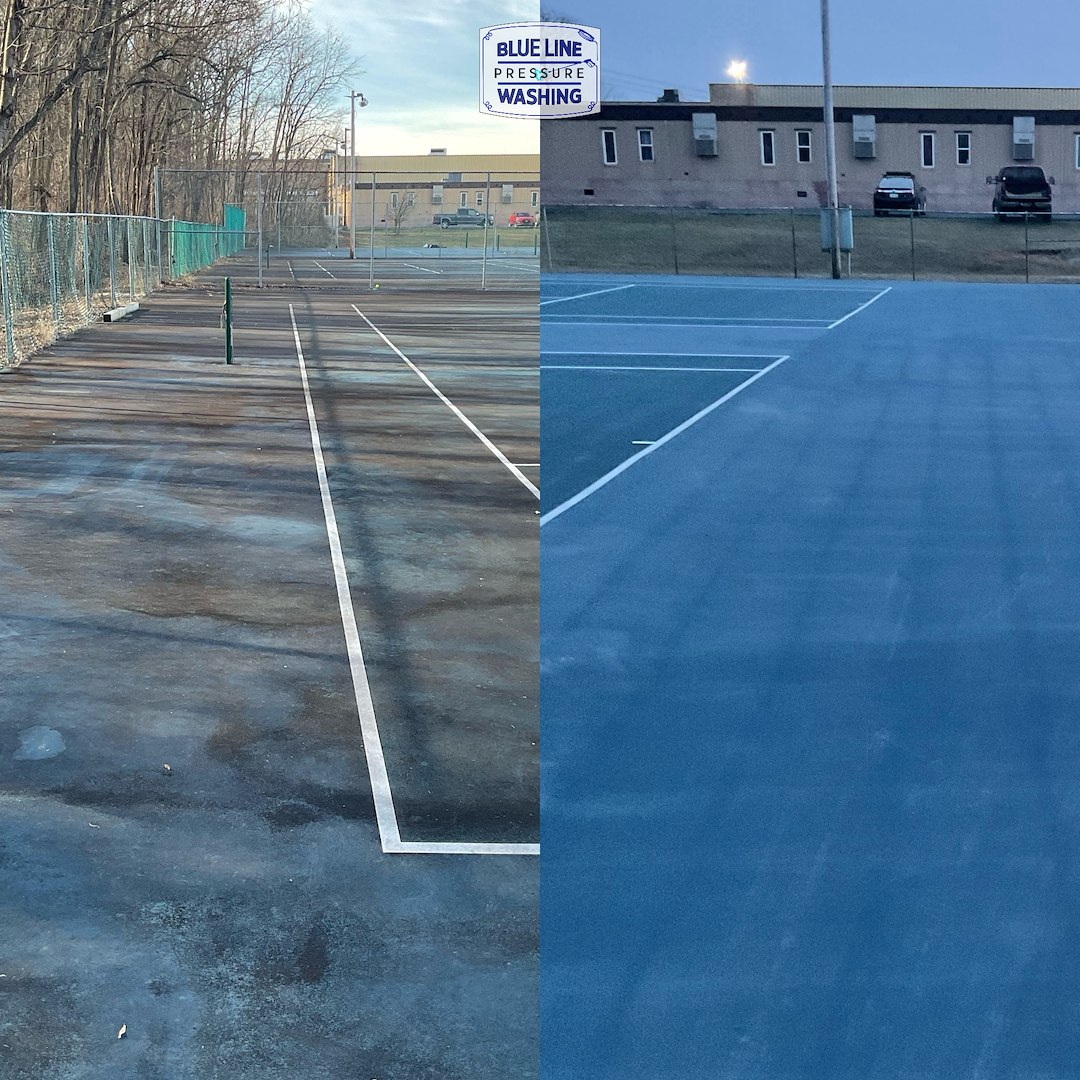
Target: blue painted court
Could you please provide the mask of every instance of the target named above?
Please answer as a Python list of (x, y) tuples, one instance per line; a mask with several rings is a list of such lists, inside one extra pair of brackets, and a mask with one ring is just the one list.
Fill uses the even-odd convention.
[(542, 521), (542, 1056), (544, 1080), (939, 1080), (963, 1077), (1063, 1080), (1080, 1076), (1080, 298), (1071, 287), (543, 276), (541, 297)]

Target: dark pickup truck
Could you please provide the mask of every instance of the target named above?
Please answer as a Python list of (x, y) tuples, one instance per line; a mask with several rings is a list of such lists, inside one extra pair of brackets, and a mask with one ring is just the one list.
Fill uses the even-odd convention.
[(479, 226), (494, 225), (494, 217), (486, 215), (472, 208), (460, 208), (454, 211), (436, 214), (433, 218), (433, 224), (445, 229), (454, 226)]
[(1041, 167), (1034, 166), (1010, 166), (1002, 168), (996, 176), (987, 176), (987, 183), (996, 185), (992, 208), (999, 222), (1012, 215), (1031, 214), (1041, 220), (1049, 221), (1051, 217), (1052, 201), (1051, 185), (1055, 182), (1052, 176), (1048, 180)]

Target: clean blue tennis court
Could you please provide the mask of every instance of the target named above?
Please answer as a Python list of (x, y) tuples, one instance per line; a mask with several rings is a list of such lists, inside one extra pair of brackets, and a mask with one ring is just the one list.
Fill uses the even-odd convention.
[(542, 513), (542, 1057), (545, 1080), (825, 1080), (1076, 1077), (1080, 1053), (1080, 373), (1077, 293), (1065, 286), (829, 283), (562, 277), (544, 275), (541, 295), (543, 509)]

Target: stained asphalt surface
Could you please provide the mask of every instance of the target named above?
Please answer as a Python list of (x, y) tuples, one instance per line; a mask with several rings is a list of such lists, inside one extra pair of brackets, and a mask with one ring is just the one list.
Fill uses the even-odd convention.
[[(810, 293), (805, 298), (806, 327), (652, 326), (565, 318), (566, 303), (541, 308), (543, 349), (588, 353), (689, 352), (791, 354), (775, 370), (542, 529), (543, 835), (543, 1075), (546, 1080), (848, 1080), (961, 1077), (1072, 1080), (1080, 1057), (1080, 861), (1080, 680), (1077, 651), (1080, 597), (1080, 391), (1074, 290), (1063, 286), (899, 285), (848, 321), (825, 330)], [(575, 408), (561, 372), (543, 371), (543, 414)], [(544, 280), (545, 296), (568, 295), (582, 283)], [(732, 313), (720, 281), (710, 310)], [(642, 288), (631, 310), (643, 316), (650, 293)], [(830, 297), (855, 299), (847, 282)], [(776, 308), (791, 317), (792, 292)]]
[(537, 1076), (537, 859), (525, 856), (383, 854), (374, 816), (288, 310), (293, 303), (326, 452), (326, 463), (402, 833), (407, 840), (526, 843), (537, 840), (537, 502), (350, 308), (354, 302), (515, 460), (537, 462), (535, 295), (439, 288), (303, 291), (307, 262), (266, 290), (251, 289), (251, 268), (237, 263), (237, 365), (223, 366), (220, 270), (148, 298), (136, 320), (89, 328), (0, 378), (0, 925), (0, 1075), (6, 1080), (274, 1078), (404, 1080)]

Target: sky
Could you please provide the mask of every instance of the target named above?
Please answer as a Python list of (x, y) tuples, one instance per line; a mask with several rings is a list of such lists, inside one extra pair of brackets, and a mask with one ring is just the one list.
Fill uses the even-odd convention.
[[(1062, 87), (1080, 86), (1080, 4), (1075, 0), (902, 0), (889, 4), (867, 0), (830, 0), (832, 75), (835, 84)], [(544, 10), (601, 29), (601, 90), (604, 99), (651, 101), (666, 88), (679, 88), (682, 100), (708, 100), (708, 83), (729, 81), (724, 72), (731, 58), (748, 60), (750, 83), (820, 83), (822, 79), (820, 0), (668, 0), (544, 0)]]
[[(539, 121), (481, 115), (479, 99), (479, 30), (486, 26), (539, 19), (539, 0), (450, 0), (401, 2), (394, 0), (308, 0), (305, 6), (315, 20), (341, 34), (351, 46), (363, 72), (349, 89), (362, 92), (370, 104), (357, 110), (357, 150), (360, 155), (426, 154), (434, 147), (445, 148), (448, 153), (539, 153)], [(343, 123), (349, 122), (349, 90), (342, 94)]]

